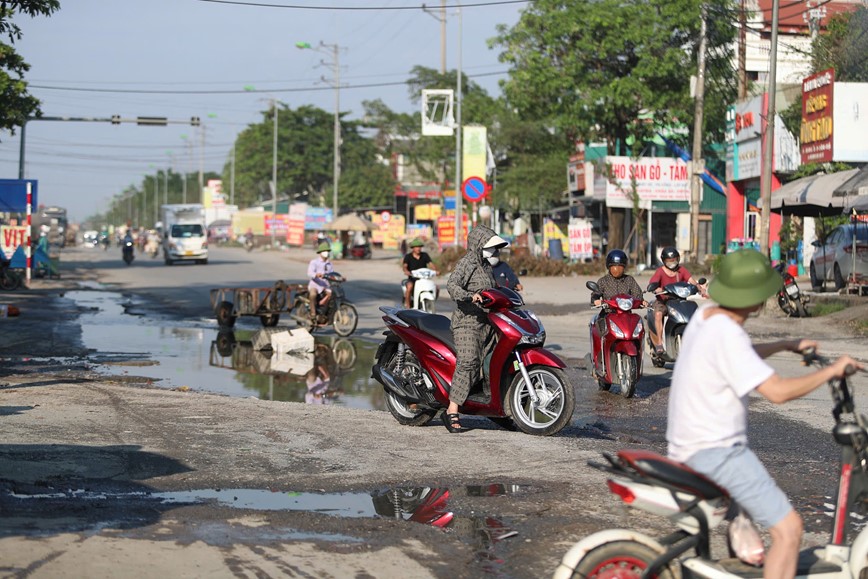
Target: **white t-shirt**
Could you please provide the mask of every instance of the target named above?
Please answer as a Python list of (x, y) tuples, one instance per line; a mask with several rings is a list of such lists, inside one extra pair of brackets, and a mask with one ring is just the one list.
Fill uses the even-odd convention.
[(705, 319), (708, 308), (716, 306), (709, 304), (700, 308), (692, 317), (683, 335), (682, 344), (673, 373), (669, 397), (667, 435), (669, 457), (683, 463), (699, 450), (710, 448), (728, 447), (738, 443), (746, 443), (748, 394), (774, 374), (774, 370), (755, 352), (748, 335), (742, 327), (725, 314), (715, 314)]

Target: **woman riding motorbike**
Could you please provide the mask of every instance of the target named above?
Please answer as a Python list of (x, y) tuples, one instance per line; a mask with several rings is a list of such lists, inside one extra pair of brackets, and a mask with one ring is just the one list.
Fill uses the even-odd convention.
[(485, 311), (478, 304), (483, 300), (479, 292), (496, 286), (491, 261), (499, 255), (499, 251), (510, 244), (488, 227), (477, 225), (468, 234), (468, 251), (457, 263), (447, 283), (447, 290), (456, 304), (451, 324), (456, 351), (456, 364), (449, 396), (449, 405), (443, 416), (444, 425), (450, 433), (462, 433), (470, 429), (460, 425), (458, 407), (465, 402), (471, 387), (479, 376), (484, 347), (491, 338), (493, 330), (487, 322)]

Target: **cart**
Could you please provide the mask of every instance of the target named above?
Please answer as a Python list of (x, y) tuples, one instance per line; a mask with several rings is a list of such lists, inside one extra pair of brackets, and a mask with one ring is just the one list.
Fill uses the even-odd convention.
[(220, 328), (232, 328), (239, 316), (258, 316), (264, 328), (276, 326), (282, 313), (291, 313), (295, 300), (295, 293), (302, 291), (307, 291), (305, 285), (288, 285), (281, 281), (277, 281), (273, 287), (241, 288), (218, 288), (210, 290), (210, 302)]

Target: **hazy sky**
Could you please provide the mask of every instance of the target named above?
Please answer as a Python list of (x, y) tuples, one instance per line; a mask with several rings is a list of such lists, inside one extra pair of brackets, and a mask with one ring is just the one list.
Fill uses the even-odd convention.
[[(198, 115), (205, 125), (204, 170), (221, 171), (236, 135), (251, 123), (258, 122), (272, 97), (294, 108), (308, 103), (333, 111), (335, 91), (320, 77), (331, 78), (332, 68), (318, 65), (330, 55), (294, 47), (297, 41), (340, 45), (341, 110), (359, 119), (363, 100), (381, 99), (392, 108), (406, 113), (414, 109), (404, 83), (413, 65), (440, 68), (440, 22), (422, 10), (419, 0), (236, 0), (232, 3), (204, 0), (61, 0), (61, 9), (49, 18), (15, 17), (25, 36), (15, 46), (32, 67), (27, 77), (33, 94), (41, 99), (44, 115), (69, 117), (154, 116), (183, 121)], [(200, 130), (183, 124), (155, 127), (105, 123), (33, 121), (27, 126), (25, 177), (39, 180), (40, 203), (67, 206), (72, 219), (81, 219), (105, 208), (112, 197), (131, 184), (140, 185), (143, 176), (171, 166), (175, 172), (199, 170)], [(499, 94), (498, 81), (504, 79), (507, 66), (498, 62), (496, 50), (488, 50), (486, 41), (496, 35), (497, 24), (515, 25), (527, 1), (465, 0), (461, 14), (463, 71), (492, 94)], [(18, 178), (20, 132), (0, 132), (0, 178)], [(447, 0), (447, 69), (457, 67), (459, 20), (455, 0)], [(427, 4), (439, 13), (440, 0), (427, 0)], [(360, 84), (393, 85), (362, 88)], [(261, 93), (244, 92), (251, 85)]]

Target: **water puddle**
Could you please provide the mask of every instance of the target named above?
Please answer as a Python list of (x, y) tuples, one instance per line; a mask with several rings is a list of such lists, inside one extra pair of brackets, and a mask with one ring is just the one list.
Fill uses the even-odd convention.
[[(0, 536), (20, 532), (35, 534), (42, 532), (82, 531), (109, 528), (127, 529), (157, 523), (160, 515), (175, 507), (212, 504), (232, 508), (263, 511), (294, 511), (321, 514), (344, 518), (379, 518), (413, 522), (445, 529), (475, 548), (477, 559), (496, 575), (497, 568), (503, 561), (495, 555), (494, 548), (500, 541), (518, 536), (518, 532), (496, 517), (478, 514), (477, 510), (457, 513), (450, 508), (453, 499), (461, 499), (465, 507), (475, 498), (504, 496), (528, 491), (531, 487), (498, 483), (483, 485), (469, 485), (455, 488), (409, 487), (386, 488), (370, 492), (347, 492), (325, 493), (272, 491), (259, 489), (204, 489), (168, 492), (132, 491), (93, 491), (80, 489), (32, 494), (10, 493), (0, 499), (9, 515), (0, 531)], [(266, 532), (290, 539), (313, 539), (356, 542), (362, 540), (351, 536), (268, 528)], [(50, 510), (54, 518), (45, 515), (45, 509), (31, 503), (37, 500)], [(112, 518), (118, 511), (125, 514), (124, 521)], [(87, 503), (97, 504), (100, 508), (86, 508)], [(38, 513), (39, 521), (28, 520)]]
[[(212, 320), (194, 321), (183, 327), (146, 316), (139, 302), (115, 292), (80, 290), (67, 292), (64, 297), (74, 300), (81, 313), (80, 318), (83, 345), (99, 353), (90, 359), (101, 366), (97, 370), (109, 376), (122, 377), (128, 381), (150, 382), (159, 387), (211, 392), (236, 397), (257, 397), (262, 399), (320, 404), (335, 404), (362, 409), (385, 409), (382, 386), (369, 376), (377, 344), (327, 334), (315, 335), (315, 351), (302, 354), (280, 354), (254, 349), (253, 342), (259, 327), (220, 332)], [(295, 329), (291, 324), (278, 328)]]

